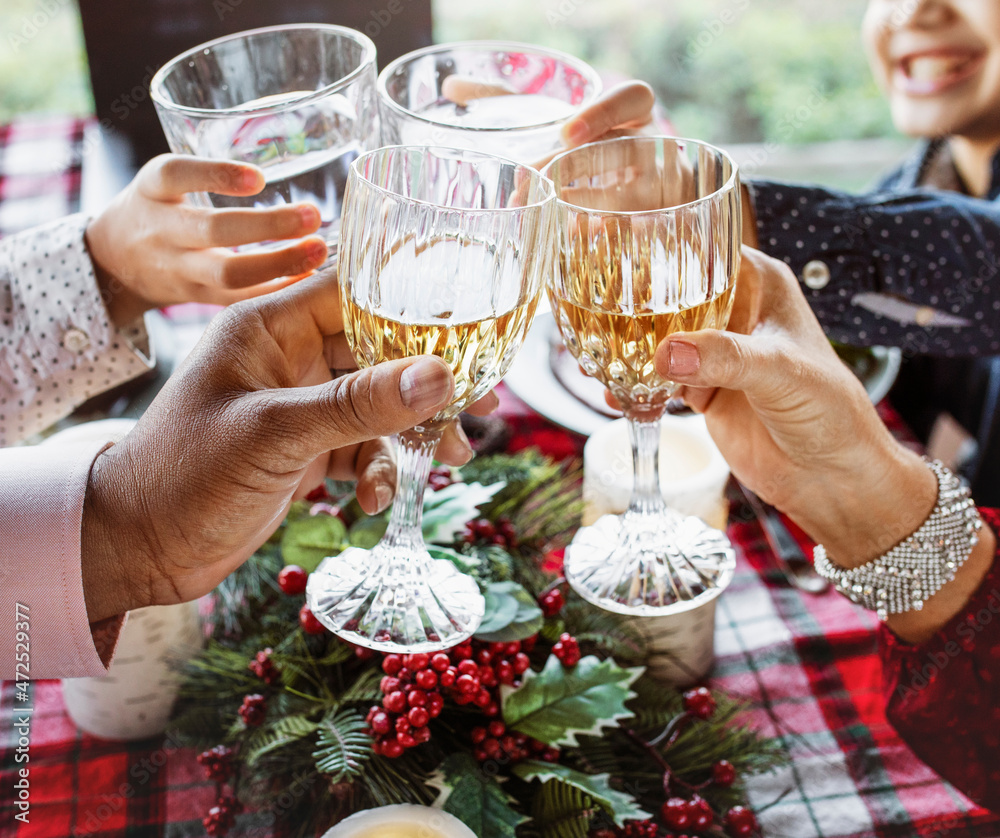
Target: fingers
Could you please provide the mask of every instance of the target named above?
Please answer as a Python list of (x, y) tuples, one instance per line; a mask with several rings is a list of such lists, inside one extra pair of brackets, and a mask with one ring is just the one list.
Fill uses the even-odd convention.
[(613, 129), (623, 127), (638, 127), (651, 122), (655, 96), (650, 86), (644, 82), (634, 80), (619, 85), (607, 91), (591, 105), (566, 124), (563, 129), (563, 141), (571, 147), (596, 140)]
[(279, 277), (294, 277), (316, 269), (325, 261), (327, 253), (326, 243), (317, 237), (311, 237), (286, 247), (270, 251), (237, 254), (222, 249), (196, 250), (183, 254), (180, 261), (182, 275), (204, 277), (208, 279), (205, 285), (209, 292), (201, 302), (231, 302), (233, 295), (219, 294), (214, 296), (210, 292), (249, 288)]
[(212, 192), (218, 194), (234, 196), (248, 196), (260, 192), (265, 184), (264, 176), (256, 166), (233, 161), (209, 160), (180, 155), (166, 154), (154, 158), (145, 165), (136, 176), (135, 183), (140, 192), (150, 199), (164, 201), (179, 201), (188, 192)]
[[(331, 470), (330, 476), (336, 479), (357, 479), (356, 496), (363, 510), (371, 515), (381, 512), (391, 504), (394, 495), (396, 478), (396, 466), (390, 443), (387, 439), (379, 438), (362, 444), (359, 448), (350, 474), (344, 475)], [(337, 452), (334, 452), (333, 463), (337, 462)]]
[(322, 219), (317, 207), (311, 204), (298, 204), (267, 208), (255, 208), (224, 210), (187, 207), (169, 209), (173, 243), (179, 247), (194, 249), (216, 247), (232, 247), (264, 241), (302, 238), (319, 229)]
[(280, 442), (276, 457), (289, 460), (286, 467), (291, 468), (310, 462), (322, 453), (407, 430), (434, 415), (447, 405), (454, 393), (454, 379), (447, 364), (437, 357), (421, 356), (416, 358), (382, 364), (317, 386), (263, 391), (247, 396), (247, 409), (256, 437)]
[(473, 458), (473, 451), (459, 420), (455, 419), (446, 428), (436, 451), (436, 459), (443, 463), (453, 466), (461, 466)]
[(494, 391), (491, 391), (480, 399), (466, 408), (466, 412), (474, 416), (484, 416), (490, 414), (498, 408), (499, 404), (499, 399)]
[(503, 83), (489, 83), (477, 78), (452, 74), (443, 80), (441, 87), (441, 93), (443, 97), (461, 106), (465, 106), (471, 101), (476, 99), (504, 95), (517, 94), (516, 90)]

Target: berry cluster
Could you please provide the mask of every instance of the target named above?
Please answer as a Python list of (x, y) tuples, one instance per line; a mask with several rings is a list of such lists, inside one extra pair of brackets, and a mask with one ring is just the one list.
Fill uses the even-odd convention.
[(473, 755), (480, 762), (491, 760), (501, 761), (505, 763), (516, 762), (530, 757), (551, 762), (557, 761), (560, 755), (558, 748), (551, 747), (522, 733), (514, 733), (508, 732), (505, 724), (499, 720), (493, 720), (487, 725), (474, 728), (471, 732), (471, 740), (474, 747)]
[(727, 833), (732, 838), (751, 838), (759, 833), (759, 824), (752, 810), (742, 806), (735, 806), (728, 811), (724, 820)]
[(266, 714), (266, 700), (264, 696), (260, 694), (249, 694), (244, 697), (242, 704), (238, 710), (238, 714), (243, 720), (247, 727), (253, 727), (260, 726), (264, 721)]
[(683, 693), (683, 706), (685, 711), (695, 717), (704, 720), (710, 719), (716, 708), (716, 702), (710, 691), (704, 687), (699, 687), (687, 691)]
[(445, 488), (456, 482), (450, 467), (444, 466), (435, 466), (430, 471), (428, 478), (428, 486), (435, 492)]
[(406, 750), (430, 739), (429, 720), (438, 716), (443, 708), (444, 700), (439, 689), (440, 675), (452, 665), (448, 655), (441, 653), (434, 654), (417, 653), (406, 655), (390, 654), (383, 657), (382, 667), (385, 674), (381, 682), (382, 706), (372, 706), (366, 718), (371, 734), (375, 740), (373, 751), (389, 758), (397, 758)]
[(548, 590), (539, 597), (538, 604), (546, 618), (551, 618), (557, 616), (562, 610), (565, 605), (565, 597), (559, 587), (555, 587)]
[(510, 519), (501, 516), (495, 523), (485, 518), (476, 519), (467, 523), (462, 538), (467, 544), (493, 544), (508, 550), (513, 549), (517, 543), (517, 533)]
[(665, 824), (670, 828), (677, 831), (692, 829), (696, 831), (702, 831), (711, 827), (714, 822), (715, 816), (710, 804), (697, 794), (688, 799), (677, 797), (671, 797), (661, 806), (661, 816)]
[(256, 654), (255, 658), (250, 661), (247, 668), (257, 677), (263, 681), (268, 685), (273, 685), (278, 682), (280, 675), (280, 671), (271, 659), (272, 649), (268, 647)]
[(213, 807), (209, 809), (207, 816), (202, 820), (206, 833), (210, 836), (225, 836), (235, 824), (235, 816), (242, 811), (242, 806), (237, 799), (229, 795), (220, 795)]
[(565, 632), (560, 635), (559, 641), (554, 644), (552, 652), (562, 663), (565, 667), (570, 668), (575, 666), (579, 663), (581, 656), (578, 641), (568, 633)]
[(211, 749), (203, 752), (196, 757), (197, 761), (203, 768), (208, 779), (218, 783), (224, 783), (231, 777), (233, 769), (232, 762), (232, 750), (224, 745), (219, 745)]

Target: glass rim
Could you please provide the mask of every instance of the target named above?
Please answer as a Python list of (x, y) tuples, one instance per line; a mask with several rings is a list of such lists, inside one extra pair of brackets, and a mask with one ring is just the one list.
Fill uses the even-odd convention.
[[(208, 119), (242, 116), (264, 116), (284, 112), (324, 97), (352, 83), (374, 64), (376, 59), (376, 48), (374, 42), (362, 32), (345, 26), (318, 23), (312, 24), (297, 23), (263, 27), (237, 32), (202, 43), (183, 52), (171, 59), (155, 73), (150, 83), (150, 96), (155, 105), (171, 112)], [(263, 107), (203, 108), (179, 104), (167, 97), (164, 91), (166, 77), (183, 61), (193, 55), (231, 41), (246, 39), (251, 36), (296, 30), (305, 31), (322, 31), (342, 35), (363, 47), (363, 54), (357, 67), (339, 79), (318, 89), (293, 98), (284, 100), (279, 104)]]
[(577, 106), (579, 110), (593, 103), (603, 90), (603, 84), (597, 71), (584, 61), (571, 54), (555, 49), (522, 42), (501, 40), (469, 40), (435, 44), (412, 51), (393, 60), (379, 73), (376, 86), (378, 100), (397, 113), (431, 125), (468, 132), (499, 133), (514, 133), (549, 127), (566, 121), (566, 117), (515, 127), (473, 127), (443, 123), (426, 117), (398, 103), (388, 94), (387, 85), (389, 77), (402, 65), (426, 56), (451, 50), (489, 48), (496, 50), (518, 51), (537, 54), (556, 59), (573, 66), (587, 79), (593, 90), (591, 98)]
[[(739, 186), (739, 168), (731, 154), (719, 147), (704, 141), (671, 135), (633, 135), (599, 140), (562, 151), (550, 160), (541, 170), (542, 174), (552, 181), (556, 197), (556, 203), (588, 215), (614, 217), (636, 217), (686, 209), (714, 200), (721, 194)], [(710, 193), (694, 200), (681, 204), (655, 209), (614, 211), (588, 207), (563, 200), (558, 194), (551, 171), (557, 162), (577, 152), (597, 146), (642, 142), (660, 142), (665, 140), (674, 141), (679, 144), (692, 144), (716, 153), (729, 163), (732, 169), (725, 183)]]
[[(367, 187), (389, 198), (435, 209), (460, 212), (464, 214), (483, 214), (510, 213), (528, 210), (539, 209), (556, 200), (555, 187), (551, 180), (529, 165), (503, 156), (466, 148), (429, 144), (399, 144), (383, 146), (369, 150), (355, 158), (350, 165), (350, 174), (362, 180)], [(393, 191), (374, 182), (361, 171), (362, 164), (367, 160), (381, 154), (395, 151), (405, 151), (445, 152), (455, 155), (469, 156), (509, 164), (528, 173), (530, 177), (535, 178), (548, 191), (548, 195), (539, 200), (518, 207), (474, 208), (461, 208), (424, 199), (409, 197)]]

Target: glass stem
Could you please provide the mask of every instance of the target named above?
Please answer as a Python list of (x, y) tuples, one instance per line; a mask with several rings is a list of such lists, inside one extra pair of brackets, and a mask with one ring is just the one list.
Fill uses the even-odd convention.
[(398, 434), (397, 469), (397, 479), (396, 492), (386, 533), (380, 543), (380, 547), (390, 549), (418, 550), (423, 549), (422, 522), (423, 498), (434, 455), (442, 435), (442, 429), (428, 430), (412, 430)]
[(632, 494), (626, 515), (642, 517), (662, 515), (666, 507), (660, 487), (659, 475), (660, 423), (662, 410), (653, 412), (627, 412), (629, 433), (632, 448), (634, 477)]

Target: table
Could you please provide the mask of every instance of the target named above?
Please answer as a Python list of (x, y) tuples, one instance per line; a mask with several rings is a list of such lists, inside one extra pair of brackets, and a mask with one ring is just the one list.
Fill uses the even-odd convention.
[[(783, 737), (793, 760), (786, 770), (753, 780), (748, 791), (768, 838), (911, 838), (917, 836), (992, 838), (1000, 835), (1000, 817), (976, 806), (919, 761), (886, 722), (882, 707), (880, 667), (875, 650), (876, 619), (833, 592), (813, 597), (788, 587), (771, 561), (760, 530), (741, 505), (734, 503), (729, 532), (738, 552), (737, 574), (717, 606), (717, 661), (710, 683), (750, 702), (749, 721), (766, 735)], [(40, 838), (89, 835), (101, 838), (204, 835), (200, 820), (212, 802), (214, 787), (205, 780), (192, 754), (161, 740), (124, 744), (103, 741), (79, 732), (65, 713), (58, 681), (41, 681), (33, 684), (31, 738), (31, 824), (16, 824), (13, 791), (18, 766), (13, 714), (14, 690), (9, 681), (0, 690), (0, 835)], [(0, 232), (7, 233), (74, 209), (79, 189), (84, 124), (79, 119), (25, 120), (0, 129)], [(510, 449), (536, 445), (557, 458), (578, 455), (584, 440), (537, 417), (510, 393), (504, 393), (502, 411), (511, 429)], [(236, 834), (267, 835), (250, 820)], [(898, 421), (885, 403), (879, 407), (890, 426)], [(62, 169), (52, 169), (52, 159), (65, 161)]]

